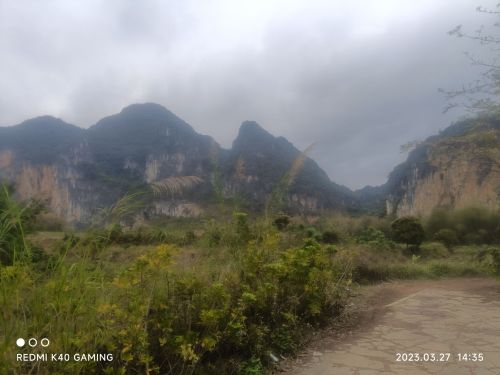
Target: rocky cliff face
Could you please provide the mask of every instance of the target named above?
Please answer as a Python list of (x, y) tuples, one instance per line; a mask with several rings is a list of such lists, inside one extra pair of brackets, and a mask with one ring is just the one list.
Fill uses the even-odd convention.
[(388, 192), (386, 203), (387, 213), (402, 216), (410, 215), (425, 216), (431, 213), (434, 208), (441, 207), (454, 209), (470, 206), (482, 206), (494, 209), (500, 208), (500, 122), (493, 117), (481, 117), (460, 122), (448, 128), (439, 135), (428, 139), (411, 152), (406, 162), (395, 168), (389, 178), (386, 188)]
[(250, 203), (254, 207), (262, 208), (271, 195), (279, 188), (277, 184), (281, 181), (286, 184), (284, 180), (299, 158), (304, 158), (300, 168), (300, 173), (293, 177), (288, 186), (282, 186), (286, 190), (285, 203), (289, 210), (296, 212), (315, 212), (327, 209), (335, 209), (346, 210), (355, 207), (355, 201), (351, 191), (346, 188), (331, 182), (325, 172), (311, 159), (304, 155), (283, 137), (274, 137), (254, 122), (248, 121), (243, 123), (230, 151), (226, 158), (225, 179), (226, 183), (225, 187), (229, 195), (237, 193), (243, 196), (245, 201)]
[[(291, 166), (300, 152), (284, 138), (275, 138), (254, 123), (248, 122), (243, 124), (231, 150), (224, 150), (210, 137), (196, 133), (189, 125), (161, 106), (149, 103), (126, 107), (120, 113), (103, 119), (86, 131), (49, 116), (36, 118), (8, 128), (0, 128), (0, 178), (15, 184), (18, 196), (22, 199), (41, 199), (51, 211), (68, 222), (79, 224), (88, 224), (101, 208), (110, 207), (125, 195), (147, 189), (153, 184), (173, 176), (195, 176), (200, 183), (191, 191), (181, 197), (162, 197), (150, 200), (141, 214), (150, 215), (190, 216), (202, 214), (204, 203), (213, 199), (215, 185), (219, 186), (222, 193), (226, 198), (242, 196), (250, 209), (261, 209), (276, 185)], [(286, 194), (287, 205), (291, 208), (309, 211), (324, 209), (346, 209), (354, 202), (349, 190), (332, 183), (316, 163), (307, 158), (302, 169)]]
[(71, 221), (88, 220), (91, 214), (90, 205), (95, 199), (91, 184), (83, 180), (80, 171), (76, 167), (88, 157), (88, 153), (86, 149), (83, 130), (60, 120), (47, 116), (26, 121), (16, 126), (0, 129), (0, 178), (15, 184), (17, 195), (23, 200), (34, 198), (41, 200), (57, 215)]

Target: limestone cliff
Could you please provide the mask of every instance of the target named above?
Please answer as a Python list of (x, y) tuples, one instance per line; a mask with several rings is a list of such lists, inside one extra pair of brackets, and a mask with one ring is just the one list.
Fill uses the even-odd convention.
[[(277, 184), (289, 171), (296, 160), (304, 155), (283, 137), (275, 137), (254, 122), (246, 121), (242, 125), (230, 151), (227, 156), (225, 175), (225, 187), (229, 195), (237, 193), (247, 202), (254, 207), (262, 208), (264, 204), (271, 194), (276, 191)], [(348, 210), (355, 208), (356, 203), (351, 191), (344, 187), (331, 182), (326, 173), (311, 159), (306, 157), (301, 167), (300, 172), (286, 188), (286, 205), (291, 212), (316, 212), (329, 209)]]
[[(205, 204), (213, 199), (218, 189), (224, 198), (243, 197), (248, 209), (261, 209), (276, 185), (291, 166), (300, 152), (283, 138), (275, 138), (254, 123), (244, 123), (232, 150), (223, 150), (211, 137), (199, 134), (188, 124), (160, 105), (148, 103), (131, 105), (117, 114), (104, 118), (86, 130), (73, 126), (53, 117), (45, 116), (26, 121), (18, 125), (0, 129), (0, 179), (14, 184), (19, 198), (24, 200), (34, 198), (44, 201), (47, 208), (61, 218), (73, 224), (89, 224), (103, 208), (112, 206), (128, 194), (144, 191), (169, 177), (195, 176), (200, 183), (184, 195), (149, 198), (138, 214), (147, 217), (159, 215), (190, 216), (201, 215)], [(331, 182), (313, 160), (307, 159), (296, 180), (287, 193), (288, 206), (303, 211), (316, 211), (322, 209), (347, 209), (352, 202), (350, 191)]]
[(500, 122), (492, 116), (485, 116), (480, 118), (465, 120), (453, 125), (445, 130), (439, 135), (428, 139), (411, 152), (406, 162), (395, 168), (389, 178), (386, 189), (389, 193), (386, 200), (386, 207), (387, 213), (402, 216), (410, 215), (419, 216), (425, 216), (431, 213), (435, 207), (444, 207), (453, 209), (471, 206), (482, 206), (494, 209), (500, 208)]

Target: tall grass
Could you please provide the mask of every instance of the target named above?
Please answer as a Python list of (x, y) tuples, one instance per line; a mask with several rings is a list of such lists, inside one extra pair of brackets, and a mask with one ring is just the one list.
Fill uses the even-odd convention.
[(266, 203), (266, 217), (271, 217), (283, 210), (286, 204), (286, 195), (302, 169), (307, 159), (310, 152), (314, 148), (314, 143), (307, 147), (304, 151), (300, 152), (296, 158), (293, 161), (289, 169), (275, 185), (271, 194)]
[[(176, 374), (243, 373), (269, 364), (271, 352), (275, 355), (291, 353), (297, 349), (303, 334), (313, 325), (326, 322), (341, 311), (350, 279), (350, 264), (342, 258), (337, 259), (328, 249), (312, 240), (290, 248), (274, 227), (250, 223), (244, 213), (236, 213), (230, 225), (221, 227), (221, 240), (215, 249), (196, 254), (167, 244), (159, 245), (139, 256), (128, 264), (104, 269), (99, 256), (95, 258), (90, 241), (67, 238), (46, 262), (36, 265), (29, 261), (18, 262), (0, 270), (0, 327), (0, 343), (3, 357), (0, 362), (0, 372), (53, 374), (120, 373)], [(83, 353), (113, 353), (115, 360), (111, 363), (77, 362), (22, 363), (15, 361), (15, 340), (19, 337), (48, 337), (51, 341), (50, 352)]]
[(156, 182), (151, 183), (151, 187), (153, 192), (154, 197), (158, 198), (159, 197), (169, 196), (172, 197), (177, 194), (179, 194), (188, 189), (192, 188), (197, 185), (203, 182), (203, 179), (197, 176), (175, 176), (173, 177), (169, 177)]
[(118, 199), (115, 203), (107, 207), (101, 208), (95, 220), (95, 225), (100, 226), (112, 224), (116, 224), (150, 205), (153, 201), (161, 199), (171, 199), (182, 194), (203, 182), (202, 178), (195, 176), (171, 176), (151, 183), (144, 189), (126, 194)]
[(41, 212), (42, 207), (38, 202), (32, 201), (22, 204), (15, 201), (11, 196), (13, 189), (4, 184), (0, 184), (0, 264), (10, 264), (24, 257), (31, 258), (31, 250), (26, 238), (26, 236), (37, 215)]

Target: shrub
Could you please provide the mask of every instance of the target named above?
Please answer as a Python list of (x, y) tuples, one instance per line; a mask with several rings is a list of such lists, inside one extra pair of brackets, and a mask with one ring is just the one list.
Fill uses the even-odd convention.
[(220, 244), (222, 237), (222, 232), (217, 228), (215, 228), (207, 233), (208, 237), (208, 244), (210, 247), (214, 247)]
[(490, 253), (492, 257), (492, 264), (494, 272), (496, 275), (500, 275), (500, 249), (495, 248), (491, 248), (490, 251)]
[(438, 277), (442, 277), (450, 274), (452, 269), (451, 268), (448, 264), (442, 263), (433, 263), (428, 266), (432, 275)]
[(338, 233), (332, 230), (326, 230), (328, 231), (324, 231), (321, 237), (321, 241), (324, 243), (329, 244), (338, 243), (339, 241), (339, 237)]
[(429, 243), (425, 243), (420, 246), (420, 255), (424, 258), (444, 258), (449, 256), (449, 252), (447, 248), (445, 245), (439, 242), (431, 242)]
[(500, 240), (499, 232), (500, 224), (500, 212), (495, 211), (480, 207), (468, 207), (459, 210), (451, 211), (443, 209), (437, 209), (432, 212), (426, 223), (426, 228), (432, 237), (436, 239), (435, 235), (443, 230), (453, 230), (457, 238), (457, 243), (468, 244), (483, 244), (498, 243)]
[(362, 243), (368, 243), (374, 241), (382, 241), (386, 239), (385, 235), (383, 232), (372, 227), (369, 227), (365, 229), (357, 236), (357, 242)]
[(455, 231), (451, 229), (440, 229), (439, 231), (434, 234), (434, 240), (440, 242), (446, 246), (447, 248), (451, 248), (453, 246), (458, 244), (458, 239), (457, 235)]
[(465, 244), (478, 245), (484, 243), (484, 237), (481, 233), (475, 232), (477, 233), (466, 233), (463, 237), (463, 243)]
[(241, 372), (242, 375), (261, 375), (265, 373), (264, 368), (260, 359), (258, 358), (251, 358), (245, 365)]
[(319, 231), (314, 227), (309, 227), (305, 229), (307, 239), (308, 238), (313, 239), (318, 242), (321, 241), (322, 237), (322, 235), (320, 231)]
[(288, 215), (281, 213), (283, 214), (279, 214), (274, 220), (273, 223), (275, 227), (279, 230), (284, 230), (290, 223), (290, 218)]
[(426, 221), (425, 227), (426, 231), (432, 235), (434, 235), (442, 229), (446, 229), (453, 228), (454, 224), (453, 225), (452, 214), (449, 210), (442, 208), (435, 208), (432, 212)]
[(245, 363), (239, 372), (250, 374), (263, 373), (263, 363), (269, 362), (269, 352), (288, 353), (295, 351), (303, 329), (328, 320), (342, 309), (348, 271), (342, 263), (333, 259), (322, 247), (312, 240), (298, 248), (279, 250), (277, 237), (269, 233), (260, 244), (251, 243), (243, 249), (241, 267), (221, 281), (208, 281), (200, 274), (176, 273), (170, 269), (171, 255), (177, 250), (170, 246), (159, 246), (156, 250), (141, 257), (113, 281), (107, 294), (112, 297), (112, 302), (99, 306), (100, 318), (111, 335), (111, 341), (104, 345), (110, 349), (115, 348), (117, 363), (128, 372), (145, 372), (149, 368), (156, 368), (161, 374), (172, 368), (175, 374), (190, 374), (195, 367), (203, 374), (220, 360), (231, 364), (230, 358), (236, 358)]
[(250, 239), (251, 235), (249, 226), (248, 221), (248, 215), (243, 212), (233, 212), (233, 222), (235, 226), (236, 238), (236, 242), (239, 244), (243, 244), (247, 243)]
[(417, 249), (425, 237), (425, 233), (423, 228), (420, 222), (417, 218), (413, 217), (401, 217), (403, 218), (396, 219), (391, 225), (392, 234), (394, 241), (406, 244), (407, 249), (409, 245), (414, 245)]
[(391, 240), (387, 238), (385, 234), (380, 230), (376, 229), (372, 227), (369, 227), (364, 230), (357, 236), (356, 241), (361, 244), (366, 244), (379, 249), (393, 249), (395, 245)]
[(324, 247), (325, 252), (331, 256), (333, 256), (337, 254), (338, 253), (338, 249), (335, 245), (329, 244)]
[(64, 221), (59, 218), (51, 213), (43, 213), (38, 216), (37, 221), (33, 224), (35, 230), (39, 231), (56, 232), (63, 231), (65, 227)]
[(193, 244), (195, 243), (197, 238), (195, 233), (191, 230), (187, 230), (189, 231), (186, 231), (183, 237), (180, 242), (180, 244), (184, 246), (188, 246)]

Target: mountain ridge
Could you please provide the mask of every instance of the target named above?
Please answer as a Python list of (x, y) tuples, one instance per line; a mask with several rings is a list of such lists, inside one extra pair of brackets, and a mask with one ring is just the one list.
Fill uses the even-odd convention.
[[(237, 195), (246, 196), (248, 210), (262, 210), (274, 189), (301, 152), (283, 137), (275, 137), (253, 121), (243, 121), (231, 149), (224, 149), (210, 136), (198, 133), (186, 122), (159, 104), (143, 103), (126, 106), (120, 112), (103, 118), (87, 129), (83, 129), (49, 116), (43, 116), (20, 123), (5, 131), (0, 144), (0, 178), (17, 184), (18, 195), (23, 199), (36, 198), (43, 200), (49, 208), (62, 218), (72, 223), (87, 224), (101, 207), (109, 207), (126, 194), (168, 177), (183, 176), (198, 176), (202, 182), (190, 195), (152, 203), (147, 215), (189, 216), (199, 214), (214, 193), (213, 178), (219, 174), (223, 197), (227, 198)], [(287, 193), (286, 209), (295, 212), (309, 212), (328, 209), (349, 210), (354, 201), (350, 191), (332, 182), (326, 174), (312, 159), (306, 158), (303, 167)], [(30, 149), (17, 146), (19, 137), (35, 141), (33, 137), (26, 133), (26, 129), (39, 133), (37, 147), (33, 143), (31, 149), (36, 155), (29, 155)], [(37, 150), (52, 148), (50, 157), (40, 158)], [(240, 176), (235, 175), (236, 166), (242, 159), (246, 169), (239, 169)], [(25, 124), (39, 123), (33, 131)], [(54, 134), (46, 129), (56, 129)]]
[[(274, 136), (254, 121), (243, 121), (230, 149), (222, 148), (212, 137), (198, 133), (192, 126), (159, 104), (144, 103), (129, 105), (117, 113), (103, 118), (87, 129), (80, 128), (51, 116), (39, 116), (10, 127), (0, 128), (0, 178), (16, 185), (20, 199), (40, 198), (58, 216), (71, 223), (88, 224), (101, 208), (111, 206), (128, 193), (135, 192), (171, 177), (196, 176), (201, 183), (184, 195), (152, 202), (141, 214), (148, 216), (193, 216), (202, 214), (205, 205), (215, 198), (229, 200), (238, 198), (247, 210), (261, 211), (267, 207), (272, 196), (284, 195), (281, 209), (291, 213), (305, 214), (332, 211), (400, 216), (426, 216), (437, 207), (454, 209), (472, 205), (500, 209), (500, 119), (492, 114), (459, 121), (415, 146), (405, 161), (394, 168), (385, 184), (375, 187), (369, 186), (353, 191), (332, 181), (316, 162), (298, 149), (284, 137)], [(293, 167), (301, 172), (291, 178)], [(294, 166), (298, 160), (301, 167)]]
[(500, 208), (500, 120), (496, 115), (488, 114), (457, 121), (438, 134), (429, 137), (414, 148), (409, 154), (407, 160), (394, 168), (384, 186), (386, 193), (386, 213), (398, 216), (426, 216), (436, 208), (453, 209), (475, 206), (480, 206), (495, 210)]

